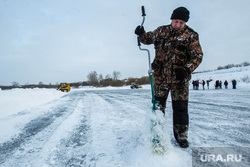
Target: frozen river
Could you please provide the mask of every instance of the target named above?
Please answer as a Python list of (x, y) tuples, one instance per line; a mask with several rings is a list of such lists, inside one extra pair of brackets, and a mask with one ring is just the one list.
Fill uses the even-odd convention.
[(26, 166), (33, 167), (47, 167), (54, 166), (61, 167), (65, 166), (100, 167), (150, 167), (155, 166), (160, 167), (171, 166), (175, 167), (182, 166), (192, 166), (192, 147), (250, 147), (250, 88), (243, 88), (234, 90), (230, 89), (214, 90), (190, 90), (189, 110), (190, 124), (189, 137), (190, 147), (186, 149), (180, 148), (174, 144), (172, 128), (172, 118), (171, 99), (168, 99), (164, 124), (168, 146), (167, 152), (163, 156), (151, 154), (150, 131), (151, 103), (151, 97), (150, 90), (146, 89), (133, 90), (129, 89), (103, 90), (83, 90), (73, 91), (55, 100), (40, 106), (31, 108), (0, 119), (1, 132), (0, 136), (0, 166), (7, 167), (13, 166), (18, 167), (22, 167)]

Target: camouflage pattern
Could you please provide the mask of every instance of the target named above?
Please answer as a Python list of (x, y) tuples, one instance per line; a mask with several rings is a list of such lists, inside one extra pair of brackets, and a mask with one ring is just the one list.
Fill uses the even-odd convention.
[(191, 73), (198, 67), (202, 60), (203, 54), (201, 47), (199, 43), (199, 38), (197, 33), (189, 27), (186, 24), (184, 28), (185, 29), (177, 31), (173, 29), (171, 25), (163, 26), (157, 28), (152, 32), (147, 32), (140, 36), (141, 42), (145, 44), (154, 44), (155, 48), (155, 57), (153, 63), (160, 67), (156, 69), (152, 68), (154, 71), (154, 83), (157, 85), (161, 84), (165, 89), (170, 84), (176, 84), (174, 83), (180, 84), (181, 81), (176, 79), (175, 69), (184, 67), (189, 69), (189, 76), (185, 80), (186, 84), (191, 78)]
[[(199, 42), (199, 38), (198, 34), (192, 29), (186, 25), (185, 25), (184, 29), (177, 31), (170, 25), (159, 27), (152, 32), (147, 32), (140, 36), (140, 41), (144, 44), (154, 44), (155, 50), (155, 57), (152, 66), (154, 81), (154, 87), (156, 99), (158, 98), (162, 99), (167, 99), (169, 92), (171, 92), (174, 122), (175, 122), (173, 127), (174, 131), (174, 135), (176, 139), (187, 139), (188, 123), (188, 109), (189, 81), (191, 78), (191, 73), (198, 67), (201, 62), (203, 57), (203, 53)], [(179, 68), (182, 68), (186, 70), (188, 76), (182, 80), (177, 80), (175, 70)], [(162, 100), (160, 106), (164, 114), (165, 110), (166, 101)], [(180, 103), (182, 106), (178, 106)]]
[(188, 137), (188, 125), (183, 125), (175, 124), (173, 129), (174, 131), (174, 136), (176, 140), (180, 140), (187, 139)]
[(189, 84), (188, 82), (184, 82), (179, 84), (158, 84), (154, 82), (154, 86), (155, 96), (157, 97), (161, 97), (168, 98), (168, 95), (170, 91), (171, 93), (171, 99), (176, 101), (179, 100), (188, 100), (189, 92)]

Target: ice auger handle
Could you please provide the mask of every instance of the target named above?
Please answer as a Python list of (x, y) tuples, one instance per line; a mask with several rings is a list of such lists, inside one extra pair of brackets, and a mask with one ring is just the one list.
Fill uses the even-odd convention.
[(138, 35), (137, 38), (138, 46), (141, 46), (140, 39), (140, 37)]
[(143, 5), (141, 8), (142, 12), (142, 16), (146, 16), (145, 11), (145, 9)]

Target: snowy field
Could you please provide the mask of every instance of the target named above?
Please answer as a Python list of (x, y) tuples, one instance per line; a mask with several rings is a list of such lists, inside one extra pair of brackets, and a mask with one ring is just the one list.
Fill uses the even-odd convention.
[(232, 89), (230, 84), (229, 89), (224, 89), (215, 90), (211, 85), (209, 90), (192, 90), (192, 85), (190, 85), (189, 113), (190, 121), (190, 126), (189, 135), (190, 147), (186, 149), (178, 148), (173, 140), (171, 99), (168, 99), (165, 118), (162, 117), (164, 122), (165, 137), (167, 141), (167, 152), (163, 155), (158, 155), (152, 154), (150, 136), (150, 120), (153, 116), (151, 113), (151, 94), (149, 85), (144, 85), (142, 89), (132, 90), (128, 87), (116, 88), (89, 88), (73, 89), (70, 93), (65, 93), (50, 89), (19, 89), (0, 91), (0, 166), (7, 167), (61, 167), (65, 166), (100, 167), (150, 167), (154, 166), (159, 167), (192, 167), (192, 147), (250, 147), (250, 124), (249, 120), (250, 116), (250, 84), (241, 82), (241, 78), (250, 76), (249, 67), (246, 68), (240, 68), (194, 75), (192, 79), (211, 79), (228, 80), (237, 79), (237, 89)]

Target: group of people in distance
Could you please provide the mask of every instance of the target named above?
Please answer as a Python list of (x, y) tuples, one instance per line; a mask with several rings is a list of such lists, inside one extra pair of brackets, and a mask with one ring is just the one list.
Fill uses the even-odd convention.
[[(209, 89), (209, 85), (212, 80), (213, 79), (209, 79), (209, 80), (204, 81), (206, 80), (198, 81), (200, 80), (194, 80), (192, 81), (193, 89), (195, 90), (199, 90), (199, 86), (201, 83), (203, 90), (205, 90), (205, 86), (207, 83), (207, 89)], [(222, 89), (222, 81), (216, 80), (215, 85), (214, 83), (215, 89)], [(234, 78), (231, 82), (232, 82), (232, 88), (235, 89), (236, 89), (236, 86), (237, 82)], [(227, 80), (225, 80), (223, 84), (224, 84), (225, 89), (228, 89), (228, 84), (229, 84)]]

